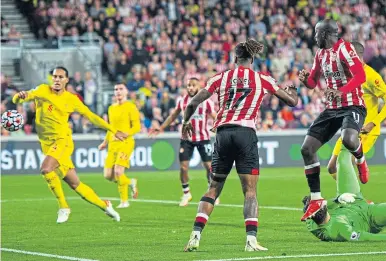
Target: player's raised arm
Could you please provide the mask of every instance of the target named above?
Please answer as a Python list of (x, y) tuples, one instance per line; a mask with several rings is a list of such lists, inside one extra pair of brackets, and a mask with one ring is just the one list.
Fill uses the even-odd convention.
[(320, 50), (319, 52), (319, 49), (316, 53), (311, 71), (309, 72), (308, 72), (305, 70), (304, 69), (299, 72), (299, 80), (309, 89), (314, 89), (316, 86), (318, 81), (319, 81), (321, 73), (321, 68), (319, 58), (318, 58)]
[(82, 115), (89, 119), (91, 123), (95, 125), (100, 128), (104, 129), (104, 130), (112, 132), (119, 140), (123, 140), (127, 138), (128, 134), (118, 131), (100, 117), (92, 112), (89, 108), (82, 103), (76, 96), (73, 96), (73, 101), (75, 105), (75, 111), (79, 112)]
[(352, 91), (357, 87), (364, 83), (366, 81), (366, 77), (364, 69), (362, 63), (359, 58), (354, 48), (350, 43), (347, 42), (340, 48), (339, 57), (348, 67), (353, 77), (346, 85), (339, 89), (342, 93), (348, 93)]
[(298, 97), (296, 89), (297, 88), (293, 85), (288, 86), (284, 89), (281, 89), (277, 84), (275, 79), (270, 76), (262, 74), (260, 74), (261, 83), (264, 90), (265, 90), (274, 95), (284, 102), (289, 106), (293, 107), (297, 105), (298, 101)]
[(382, 78), (377, 72), (374, 76), (373, 83), (375, 94), (378, 98), (381, 98), (384, 102), (385, 103), (383, 106), (383, 107), (379, 113), (379, 114), (370, 122), (374, 124), (374, 126), (380, 125), (386, 118), (386, 87), (385, 83)]

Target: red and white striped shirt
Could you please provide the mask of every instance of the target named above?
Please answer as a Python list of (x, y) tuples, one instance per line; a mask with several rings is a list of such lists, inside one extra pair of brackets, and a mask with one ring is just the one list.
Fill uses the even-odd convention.
[[(191, 118), (191, 122), (193, 127), (193, 132), (192, 137), (187, 138), (193, 142), (203, 141), (210, 140), (209, 128), (208, 123), (208, 114), (214, 113), (214, 102), (209, 99), (199, 105), (194, 113)], [(183, 113), (192, 98), (188, 95), (187, 95), (178, 99), (177, 102), (176, 109), (180, 109)]]
[(313, 88), (315, 87), (322, 73), (323, 73), (327, 86), (327, 88), (335, 89), (339, 89), (342, 93), (341, 97), (333, 100), (334, 101), (326, 101), (326, 109), (335, 109), (354, 105), (357, 106), (365, 106), (362, 96), (364, 95), (360, 85), (365, 82), (366, 78), (363, 66), (354, 48), (350, 43), (340, 39), (331, 49), (319, 49), (315, 56), (313, 66), (308, 79), (308, 85)]
[(268, 92), (272, 94), (276, 92), (279, 88), (275, 80), (270, 76), (257, 72), (239, 65), (238, 68), (226, 71), (216, 75), (209, 79), (206, 86), (206, 90), (211, 93), (217, 93), (219, 102), (219, 110), (212, 130), (214, 131), (220, 126), (229, 124), (242, 126), (251, 128), (256, 130), (256, 122), (259, 109), (263, 98)]

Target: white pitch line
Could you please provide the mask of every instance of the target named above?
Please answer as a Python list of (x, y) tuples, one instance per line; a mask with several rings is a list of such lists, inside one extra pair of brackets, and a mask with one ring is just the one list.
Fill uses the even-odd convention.
[[(180, 203), (179, 201), (167, 200), (162, 200), (140, 199), (132, 199), (131, 202), (147, 203), (166, 204), (178, 205)], [(51, 198), (43, 198), (11, 199), (0, 200), (1, 203), (16, 202), (40, 201), (56, 200), (57, 199), (53, 197)], [(260, 209), (286, 210), (295, 211), (299, 211), (303, 209), (299, 208), (287, 207), (277, 206), (259, 206)], [(243, 205), (233, 204), (222, 204), (222, 203), (215, 207), (226, 207), (243, 208)], [(104, 199), (115, 201), (121, 200), (119, 198), (113, 197), (101, 197)], [(81, 198), (79, 197), (68, 197), (65, 199), (70, 200), (81, 200)], [(193, 205), (197, 205), (200, 203), (196, 202), (189, 202), (189, 204)]]
[(275, 256), (270, 256), (252, 257), (240, 258), (220, 259), (200, 260), (193, 260), (196, 261), (234, 261), (255, 260), (259, 260), (278, 259), (299, 258), (323, 257), (330, 256), (347, 256), (368, 255), (375, 255), (386, 254), (386, 251), (381, 251), (377, 252), (361, 252), (345, 253), (341, 253), (321, 254), (315, 254), (295, 255), (291, 255), (285, 256), (287, 255)]
[(83, 261), (98, 261), (100, 260), (90, 259), (80, 258), (74, 257), (57, 255), (44, 253), (27, 251), (14, 249), (4, 248), (0, 248), (1, 251), (5, 252), (9, 252), (21, 254), (46, 257), (53, 258), (55, 258), (64, 260)]

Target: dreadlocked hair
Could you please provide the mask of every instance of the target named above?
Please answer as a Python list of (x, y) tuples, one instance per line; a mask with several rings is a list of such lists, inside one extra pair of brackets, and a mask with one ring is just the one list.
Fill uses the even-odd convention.
[(252, 58), (256, 55), (263, 52), (264, 48), (264, 45), (261, 43), (253, 39), (248, 39), (247, 41), (239, 43), (236, 47), (235, 50), (235, 54), (237, 58), (246, 59)]

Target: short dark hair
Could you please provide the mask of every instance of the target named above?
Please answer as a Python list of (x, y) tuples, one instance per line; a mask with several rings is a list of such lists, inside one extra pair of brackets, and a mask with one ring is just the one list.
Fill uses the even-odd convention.
[(361, 56), (363, 56), (364, 50), (364, 46), (360, 43), (356, 41), (350, 43), (354, 46), (354, 47), (357, 54)]
[[(328, 212), (327, 206), (325, 206), (317, 212), (311, 219), (318, 225), (322, 224), (325, 220), (327, 216)], [(303, 212), (305, 213), (308, 207), (310, 200), (310, 196), (305, 196), (302, 201), (302, 202), (304, 205)]]
[(52, 75), (53, 73), (53, 71), (59, 69), (64, 71), (67, 78), (69, 77), (69, 75), (68, 71), (65, 67), (61, 66), (59, 66), (55, 67), (52, 71)]
[(192, 77), (187, 80), (194, 80), (199, 81), (199, 79), (195, 77)]

